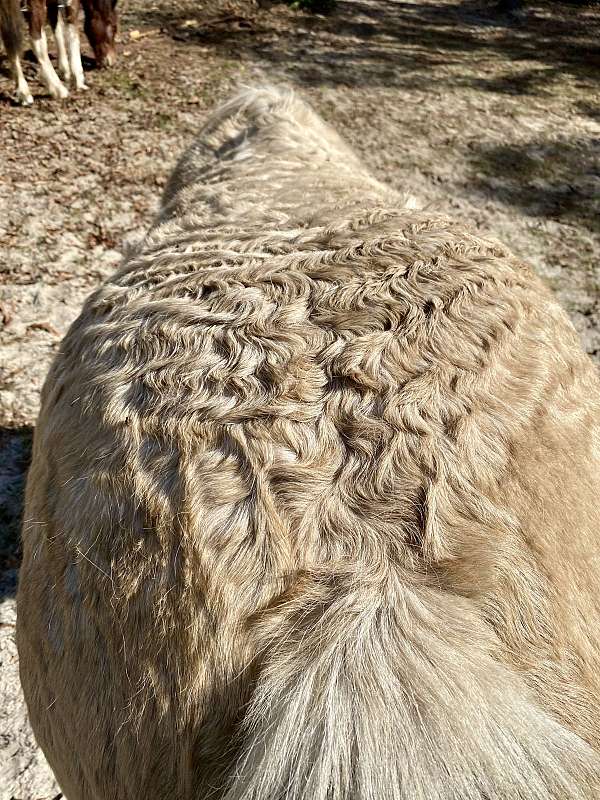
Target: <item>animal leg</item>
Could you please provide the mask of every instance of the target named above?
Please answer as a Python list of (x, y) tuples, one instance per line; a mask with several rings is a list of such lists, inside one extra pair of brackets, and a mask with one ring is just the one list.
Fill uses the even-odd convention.
[(37, 59), (40, 65), (42, 79), (51, 95), (58, 99), (64, 99), (69, 95), (68, 91), (56, 73), (49, 58), (45, 31), (42, 30), (39, 39), (32, 39), (32, 46)]
[(46, 21), (46, 2), (41, 3), (40, 2), (31, 3), (31, 10), (29, 22), (29, 28), (32, 41), (32, 47), (40, 66), (42, 79), (51, 95), (56, 98), (62, 99), (68, 97), (68, 92), (56, 73), (50, 61), (48, 53), (47, 40), (44, 28)]
[(71, 71), (75, 81), (76, 88), (79, 90), (88, 90), (87, 84), (86, 86), (81, 57), (79, 33), (75, 23), (68, 21), (65, 25)]
[(22, 14), (18, 0), (1, 0), (0, 5), (0, 38), (4, 46), (13, 76), (16, 83), (16, 101), (23, 105), (30, 105), (34, 102), (23, 73), (20, 61), (20, 55), (23, 49), (23, 25)]
[(21, 66), (19, 56), (15, 54), (10, 60), (11, 69), (17, 83), (16, 96), (16, 101), (20, 104), (26, 106), (33, 104), (33, 98), (31, 94)]
[(62, 16), (59, 12), (57, 16), (56, 24), (54, 27), (54, 34), (57, 47), (58, 57), (58, 70), (60, 75), (65, 81), (69, 81), (71, 77), (71, 71), (67, 51), (67, 47), (65, 39), (65, 24)]

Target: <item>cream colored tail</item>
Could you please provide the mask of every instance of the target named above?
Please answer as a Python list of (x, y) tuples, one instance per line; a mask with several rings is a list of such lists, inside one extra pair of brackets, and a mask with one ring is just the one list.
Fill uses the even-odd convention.
[(244, 727), (245, 749), (225, 800), (576, 800), (600, 798), (600, 763), (592, 748), (541, 710), (520, 678), (492, 658), (493, 636), (466, 600), (391, 577), (363, 579), (364, 570), (342, 575), (312, 576), (256, 627), (266, 656)]

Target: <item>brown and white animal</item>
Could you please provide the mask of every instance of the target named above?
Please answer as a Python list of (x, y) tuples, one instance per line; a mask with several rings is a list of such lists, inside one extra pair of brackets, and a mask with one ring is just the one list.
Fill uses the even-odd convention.
[(503, 246), (445, 217), (417, 210), (372, 177), (342, 140), (291, 92), (266, 88), (243, 92), (214, 115), (171, 176), (157, 223), (119, 272), (92, 295), (67, 335), (45, 385), (26, 497), (17, 630), (22, 682), (34, 730), (68, 800), (590, 800), (600, 797), (600, 392), (598, 376), (567, 317), (531, 270)]
[(17, 86), (16, 97), (18, 102), (24, 105), (32, 104), (33, 100), (20, 63), (20, 57), (23, 47), (23, 16), (26, 17), (33, 50), (39, 63), (42, 79), (51, 95), (56, 98), (68, 97), (68, 90), (57, 74), (49, 58), (45, 26), (48, 18), (53, 29), (57, 46), (59, 72), (65, 82), (72, 80), (77, 90), (86, 89), (80, 51), (80, 42), (77, 24), (81, 5), (84, 10), (84, 28), (94, 52), (98, 66), (111, 66), (116, 58), (115, 39), (118, 21), (115, 0), (23, 0), (0, 0), (0, 33)]

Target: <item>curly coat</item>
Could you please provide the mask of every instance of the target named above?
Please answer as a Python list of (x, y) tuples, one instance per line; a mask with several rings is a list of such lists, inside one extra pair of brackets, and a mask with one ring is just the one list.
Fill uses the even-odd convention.
[(34, 730), (68, 800), (587, 800), (600, 796), (600, 577), (600, 397), (598, 377), (566, 316), (531, 270), (502, 246), (447, 218), (425, 212), (374, 179), (347, 146), (293, 92), (261, 87), (241, 93), (213, 115), (168, 184), (158, 222), (116, 275), (92, 295), (68, 333), (45, 384), (27, 492), (18, 604), (21, 675)]

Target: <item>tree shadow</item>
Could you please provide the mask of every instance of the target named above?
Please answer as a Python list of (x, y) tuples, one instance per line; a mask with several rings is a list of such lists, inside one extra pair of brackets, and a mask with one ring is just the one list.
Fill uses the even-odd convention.
[[(594, 80), (600, 65), (600, 19), (588, 10), (558, 3), (530, 2), (518, 20), (499, 12), (491, 0), (466, 0), (458, 4), (393, 0), (340, 0), (333, 14), (318, 16), (299, 13), (270, 2), (268, 8), (247, 4), (237, 13), (219, 13), (214, 4), (197, 4), (191, 0), (173, 7), (166, 4), (135, 13), (135, 24), (160, 28), (175, 39), (209, 46), (221, 54), (271, 63), (300, 85), (337, 85), (434, 88), (456, 82), (473, 84), (474, 88), (513, 93), (537, 92), (565, 71), (581, 79)], [(497, 61), (499, 57), (507, 62), (510, 74), (506, 79), (487, 78), (480, 60)], [(529, 69), (522, 62), (534, 62)]]
[(576, 104), (577, 109), (580, 113), (596, 121), (600, 121), (600, 104), (594, 104), (590, 102), (585, 101), (581, 101)]
[(591, 233), (600, 234), (600, 138), (592, 143), (585, 139), (547, 141), (533, 140), (524, 143), (493, 146), (487, 145), (471, 149), (469, 155), (471, 177), (468, 187), (478, 193), (489, 196), (504, 204), (519, 207), (522, 213), (528, 216), (546, 218), (587, 228)]
[(21, 558), (20, 530), (22, 518), (26, 475), (31, 457), (33, 429), (30, 425), (14, 428), (0, 428), (0, 600), (5, 596), (12, 594), (16, 588), (16, 574)]

